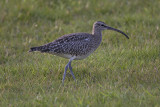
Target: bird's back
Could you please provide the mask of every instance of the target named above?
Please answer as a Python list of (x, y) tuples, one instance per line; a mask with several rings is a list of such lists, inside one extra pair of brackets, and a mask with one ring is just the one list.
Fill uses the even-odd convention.
[(34, 47), (30, 49), (32, 50), (39, 51), (53, 54), (66, 58), (72, 58), (70, 57), (75, 56), (78, 57), (74, 59), (82, 59), (86, 57), (90, 54), (97, 48), (101, 41), (101, 40), (98, 42), (97, 38), (94, 37), (94, 35), (87, 33), (73, 33), (71, 34), (65, 35), (52, 42), (39, 47)]

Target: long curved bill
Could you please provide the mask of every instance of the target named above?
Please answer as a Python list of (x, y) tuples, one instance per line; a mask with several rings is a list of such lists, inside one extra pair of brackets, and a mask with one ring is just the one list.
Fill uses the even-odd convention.
[(128, 39), (130, 38), (123, 32), (117, 29), (107, 26), (106, 25), (106, 29), (116, 31), (122, 34)]

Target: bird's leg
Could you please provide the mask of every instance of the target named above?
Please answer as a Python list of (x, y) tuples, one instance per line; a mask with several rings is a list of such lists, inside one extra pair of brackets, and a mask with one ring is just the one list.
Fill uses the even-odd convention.
[(68, 68), (69, 62), (65, 67), (65, 69), (63, 77), (62, 84), (64, 84), (64, 82), (66, 74)]
[(70, 60), (69, 63), (69, 68), (72, 75), (75, 81), (76, 81), (75, 77), (72, 70), (71, 63), (72, 60)]
[(68, 63), (65, 67), (64, 75), (63, 76), (62, 84), (64, 85), (64, 82), (67, 70), (68, 70), (68, 66), (69, 68), (71, 73), (75, 81), (74, 73), (73, 75), (71, 64), (72, 60), (76, 57), (72, 57), (69, 61)]

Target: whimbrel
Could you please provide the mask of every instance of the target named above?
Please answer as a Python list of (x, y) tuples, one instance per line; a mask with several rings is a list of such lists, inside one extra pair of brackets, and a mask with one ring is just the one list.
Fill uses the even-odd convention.
[(97, 49), (100, 44), (102, 40), (102, 35), (101, 31), (106, 29), (109, 30), (113, 30), (118, 32), (122, 34), (127, 38), (129, 39), (129, 37), (123, 32), (117, 29), (111, 27), (107, 25), (104, 22), (98, 21), (93, 24), (92, 34), (86, 33), (74, 33), (66, 35), (63, 36), (52, 42), (41, 46), (35, 47), (30, 48), (30, 51), (28, 52), (39, 51), (43, 53), (48, 53), (62, 57), (69, 59), (69, 61), (67, 65), (65, 67), (64, 73), (63, 77), (62, 82), (64, 85), (64, 81), (66, 76), (67, 69), (69, 68), (72, 76), (74, 76), (73, 77), (75, 81), (75, 77), (72, 70), (71, 64), (72, 60), (81, 60), (87, 57)]

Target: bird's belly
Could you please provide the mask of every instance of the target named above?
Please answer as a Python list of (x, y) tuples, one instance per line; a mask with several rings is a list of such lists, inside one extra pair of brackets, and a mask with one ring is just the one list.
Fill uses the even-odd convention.
[(98, 46), (96, 47), (95, 47), (92, 49), (86, 52), (72, 53), (67, 53), (69, 54), (65, 53), (61, 53), (49, 52), (51, 54), (65, 58), (70, 59), (74, 57), (74, 60), (81, 60), (86, 58), (87, 57), (96, 50)]
[(66, 54), (62, 54), (50, 53), (51, 54), (62, 57), (68, 59), (73, 58), (71, 57), (75, 57), (74, 61), (75, 60), (80, 60), (84, 59), (90, 55), (91, 53), (86, 54), (82, 55), (76, 55)]
[(87, 57), (92, 53), (94, 52), (92, 51), (88, 52), (87, 54), (79, 55), (76, 56), (75, 60), (81, 60), (86, 58)]

